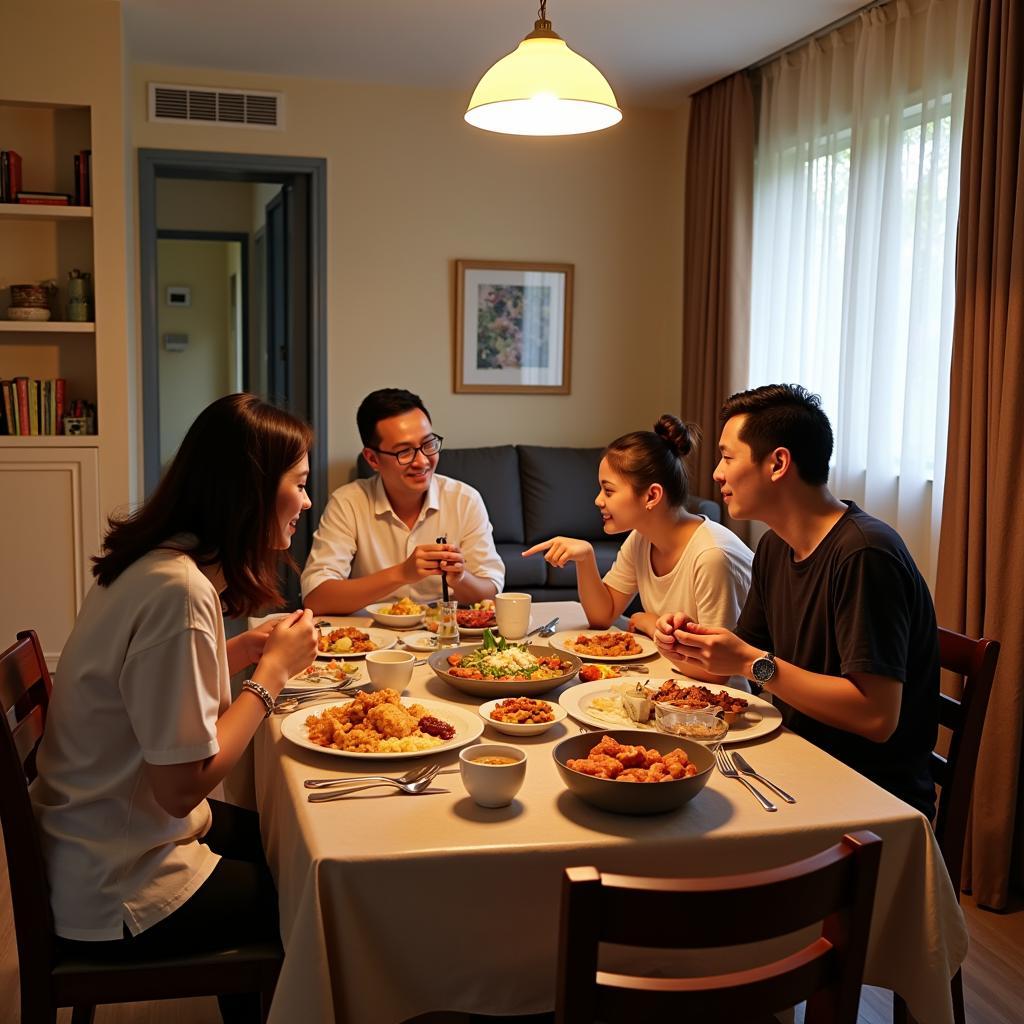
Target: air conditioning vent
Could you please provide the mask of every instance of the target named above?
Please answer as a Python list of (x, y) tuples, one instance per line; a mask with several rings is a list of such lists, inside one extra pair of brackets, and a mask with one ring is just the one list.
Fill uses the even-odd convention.
[(259, 93), (241, 90), (149, 83), (149, 120), (157, 122), (233, 125), (240, 127), (279, 129), (283, 128), (283, 93)]

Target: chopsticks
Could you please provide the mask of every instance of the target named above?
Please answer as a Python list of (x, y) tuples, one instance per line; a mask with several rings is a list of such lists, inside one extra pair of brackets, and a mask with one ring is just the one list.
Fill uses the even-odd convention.
[[(442, 572), (442, 576), (441, 580), (442, 584), (442, 598), (444, 602), (448, 602), (450, 600), (446, 574)], [(436, 543), (439, 544), (447, 544), (447, 538), (445, 534), (436, 538)]]

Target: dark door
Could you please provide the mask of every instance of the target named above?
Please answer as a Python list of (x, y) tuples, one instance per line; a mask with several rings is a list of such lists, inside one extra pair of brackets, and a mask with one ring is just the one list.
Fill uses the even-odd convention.
[[(264, 239), (266, 264), (267, 400), (306, 421), (312, 421), (313, 401), (309, 368), (310, 248), (308, 184), (306, 176), (296, 175), (266, 206)], [(301, 568), (308, 554), (315, 524), (308, 514), (302, 518), (291, 547), (292, 556)], [(285, 594), (293, 608), (299, 604), (299, 586), (293, 573), (285, 576)]]

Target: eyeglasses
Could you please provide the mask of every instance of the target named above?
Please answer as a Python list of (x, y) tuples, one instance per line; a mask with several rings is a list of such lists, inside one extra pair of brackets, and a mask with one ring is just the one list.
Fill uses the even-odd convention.
[(399, 465), (410, 465), (414, 460), (417, 453), (422, 453), (425, 457), (430, 457), (440, 452), (444, 438), (437, 435), (432, 435), (419, 446), (402, 448), (397, 451), (387, 451), (373, 446), (369, 446), (372, 451), (394, 457)]

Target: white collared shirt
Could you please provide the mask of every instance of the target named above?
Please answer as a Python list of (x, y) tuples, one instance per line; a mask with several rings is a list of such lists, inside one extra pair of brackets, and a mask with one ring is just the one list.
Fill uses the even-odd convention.
[[(338, 488), (331, 497), (321, 519), (300, 581), (303, 598), (326, 581), (365, 577), (405, 561), (419, 544), (434, 544), (440, 535), (459, 547), (465, 559), (466, 573), (493, 582), (500, 593), (504, 583), (504, 566), (495, 548), (487, 512), (479, 491), (460, 481), (434, 474), (419, 516), (411, 529), (395, 514), (379, 476), (357, 480)], [(442, 595), (439, 575), (397, 588), (393, 597), (407, 596), (418, 602), (435, 601)]]

